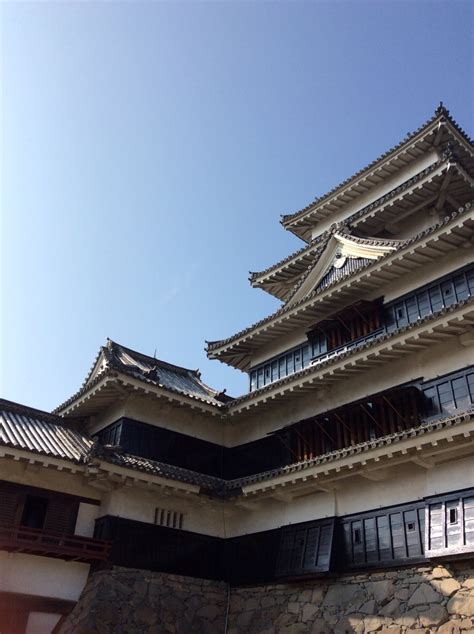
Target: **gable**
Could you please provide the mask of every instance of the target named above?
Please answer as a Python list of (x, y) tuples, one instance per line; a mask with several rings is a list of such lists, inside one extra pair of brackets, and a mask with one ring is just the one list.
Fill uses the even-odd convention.
[(395, 241), (386, 241), (378, 239), (364, 239), (339, 232), (335, 232), (328, 242), (326, 248), (315, 262), (308, 270), (288, 302), (290, 304), (298, 301), (316, 289), (323, 288), (334, 281), (346, 276), (362, 267), (396, 249)]

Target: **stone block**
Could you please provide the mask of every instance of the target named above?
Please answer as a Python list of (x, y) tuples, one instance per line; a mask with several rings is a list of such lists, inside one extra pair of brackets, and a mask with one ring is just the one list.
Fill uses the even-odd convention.
[(421, 583), (411, 596), (408, 601), (408, 606), (414, 606), (418, 605), (434, 603), (438, 603), (442, 601), (442, 596), (432, 588), (430, 584), (426, 583)]
[(448, 578), (452, 577), (452, 574), (443, 566), (437, 566), (431, 571), (430, 575), (431, 579), (437, 579)]
[(287, 608), (288, 612), (291, 613), (295, 614), (299, 614), (301, 608), (301, 604), (297, 602), (289, 602)]
[(371, 615), (375, 614), (377, 613), (376, 608), (376, 604), (374, 599), (370, 599), (372, 600), (367, 601), (360, 607), (358, 611), (364, 614)]
[(442, 624), (448, 620), (448, 614), (445, 607), (439, 604), (433, 604), (428, 607), (425, 611), (419, 613), (419, 621), (420, 625), (425, 627), (432, 626), (437, 626)]
[(460, 634), (461, 630), (461, 625), (462, 621), (457, 619), (455, 620), (448, 621), (438, 627), (437, 632), (439, 634)]
[(445, 597), (450, 597), (462, 587), (459, 582), (452, 578), (447, 578), (445, 579), (435, 579), (430, 582), (433, 588)]
[(365, 617), (363, 621), (364, 628), (367, 633), (371, 632), (375, 632), (383, 627), (388, 624), (388, 620), (383, 617), (377, 616), (372, 616), (368, 617)]
[(323, 602), (323, 606), (338, 606), (346, 608), (346, 604), (353, 604), (364, 599), (364, 593), (360, 586), (356, 584), (349, 584), (345, 585), (341, 584), (336, 584), (331, 586), (330, 586)]
[(218, 606), (210, 604), (212, 605), (206, 605), (201, 608), (196, 614), (200, 617), (207, 619), (212, 620), (216, 619), (222, 612), (221, 608)]
[(331, 629), (327, 623), (324, 619), (317, 619), (312, 623), (312, 628), (310, 632), (312, 634), (329, 634), (330, 631), (331, 633)]
[(395, 615), (398, 613), (400, 606), (400, 601), (397, 599), (393, 599), (387, 603), (384, 607), (380, 609), (379, 614), (383, 616), (390, 616)]
[(381, 581), (370, 582), (365, 584), (365, 588), (370, 597), (373, 597), (379, 604), (383, 604), (392, 598), (394, 593), (394, 583), (390, 580), (379, 580)]
[(321, 603), (325, 594), (325, 588), (321, 587), (322, 586), (318, 586), (314, 588), (313, 587), (311, 601), (313, 604), (317, 603), (317, 604)]
[(408, 589), (407, 588), (403, 588), (399, 590), (393, 596), (401, 601), (406, 601), (410, 595), (410, 593)]
[(460, 591), (450, 599), (447, 605), (447, 609), (449, 613), (462, 616), (474, 616), (474, 592), (468, 592)]
[(319, 610), (319, 606), (309, 603), (305, 605), (304, 605), (302, 613), (302, 621), (305, 622), (309, 621), (314, 619)]
[(301, 623), (295, 623), (290, 625), (289, 625), (282, 628), (278, 631), (278, 634), (307, 634), (307, 627), (305, 624)]
[(305, 589), (304, 591), (300, 593), (298, 598), (298, 602), (304, 603), (308, 603), (311, 602), (312, 598), (313, 590), (311, 589)]

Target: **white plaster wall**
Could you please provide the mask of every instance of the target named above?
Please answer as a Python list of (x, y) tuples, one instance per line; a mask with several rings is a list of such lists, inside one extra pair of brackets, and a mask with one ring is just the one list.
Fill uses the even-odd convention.
[(110, 515), (154, 524), (155, 512), (156, 507), (183, 513), (183, 530), (221, 537), (225, 529), (223, 518), (223, 503), (204, 498), (185, 497), (161, 494), (159, 492), (143, 490), (136, 487), (124, 487), (110, 493), (100, 510), (100, 516)]
[(78, 513), (74, 533), (81, 536), (88, 537), (93, 537), (95, 522), (100, 513), (100, 506), (81, 502), (79, 505)]
[(336, 499), (334, 493), (317, 492), (296, 499), (290, 502), (282, 502), (271, 499), (267, 499), (261, 503), (261, 507), (257, 510), (243, 509), (231, 505), (226, 511), (226, 533), (228, 537), (232, 537), (261, 531), (320, 518), (333, 517), (336, 513)]
[(365, 194), (359, 196), (354, 200), (346, 205), (341, 211), (332, 214), (327, 218), (317, 223), (313, 230), (312, 235), (313, 239), (325, 231), (334, 223), (340, 222), (349, 216), (383, 196), (420, 172), (438, 160), (438, 153), (433, 149), (400, 170), (390, 178), (386, 178), (383, 182), (373, 188)]
[(286, 503), (271, 499), (263, 499), (257, 510), (230, 509), (226, 512), (227, 532), (228, 536), (235, 536), (267, 530), (295, 523), (330, 517), (347, 515), (420, 500), (427, 496), (446, 493), (474, 486), (474, 460), (472, 456), (442, 464), (427, 470), (412, 463), (408, 463), (391, 468), (388, 472), (385, 480), (371, 481), (357, 475), (340, 481), (336, 490), (330, 493), (314, 492)]
[(306, 334), (310, 325), (296, 329), (289, 335), (279, 337), (254, 353), (251, 362), (251, 367), (256, 366), (294, 347), (307, 343), (308, 340)]
[(90, 426), (90, 434), (96, 433), (121, 417), (127, 417), (135, 420), (196, 437), (205, 440), (219, 444), (223, 444), (224, 434), (223, 423), (219, 417), (204, 413), (198, 410), (191, 410), (190, 408), (174, 406), (150, 397), (130, 396), (122, 403), (120, 408), (107, 409), (100, 418), (93, 420)]
[(470, 487), (474, 486), (474, 457), (471, 456), (454, 462), (445, 463), (427, 471), (426, 495), (435, 495)]
[[(433, 266), (422, 266), (406, 275), (402, 275), (397, 279), (369, 292), (357, 294), (357, 298), (348, 299), (348, 305), (362, 299), (370, 300), (375, 299), (383, 295), (386, 303), (401, 296), (471, 263), (473, 259), (472, 248), (460, 248), (446, 256), (439, 258)], [(314, 320), (309, 320), (306, 326), (298, 328), (290, 334), (279, 337), (254, 353), (251, 362), (251, 367), (258, 365), (292, 348), (307, 342), (306, 332), (314, 324)], [(436, 222), (432, 217), (429, 224)], [(409, 235), (417, 233), (413, 230)]]
[(443, 343), (433, 346), (418, 354), (413, 354), (345, 380), (334, 384), (331, 388), (316, 389), (303, 398), (296, 399), (249, 414), (246, 418), (240, 417), (229, 424), (228, 443), (232, 446), (258, 439), (282, 427), (351, 402), (397, 385), (420, 378), (428, 380), (474, 364), (474, 347), (463, 347), (457, 337), (452, 337)]
[(100, 501), (101, 496), (101, 492), (95, 488), (85, 483), (83, 476), (83, 471), (81, 467), (77, 473), (69, 473), (65, 470), (59, 471), (53, 467), (49, 468), (41, 465), (29, 465), (25, 462), (16, 461), (12, 459), (1, 458), (1, 474), (0, 479), (31, 486), (38, 487)]
[(80, 594), (86, 582), (90, 566), (88, 564), (32, 555), (0, 551), (0, 591), (11, 592), (76, 601)]

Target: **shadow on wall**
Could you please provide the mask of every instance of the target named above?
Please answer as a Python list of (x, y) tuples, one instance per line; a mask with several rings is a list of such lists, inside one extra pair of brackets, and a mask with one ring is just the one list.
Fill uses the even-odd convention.
[[(316, 580), (299, 583), (262, 586), (231, 589), (227, 634), (341, 634), (378, 632), (382, 634), (422, 633), (457, 634), (474, 634), (474, 561), (470, 560), (444, 567), (428, 565), (381, 572), (346, 575), (333, 579)], [(91, 576), (76, 607), (59, 629), (59, 634), (113, 634), (120, 632), (148, 634), (224, 634), (227, 610), (227, 585), (223, 582), (210, 581), (153, 572), (115, 567), (111, 570), (100, 571)]]

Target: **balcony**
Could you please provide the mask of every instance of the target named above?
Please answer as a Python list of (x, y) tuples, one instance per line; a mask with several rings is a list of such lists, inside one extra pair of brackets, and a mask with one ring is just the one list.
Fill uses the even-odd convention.
[(0, 526), (0, 550), (25, 553), (87, 563), (94, 563), (107, 560), (109, 555), (110, 543), (106, 541), (84, 537), (72, 534), (59, 533), (17, 525)]

